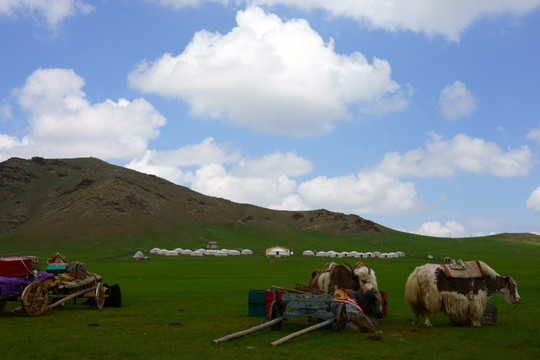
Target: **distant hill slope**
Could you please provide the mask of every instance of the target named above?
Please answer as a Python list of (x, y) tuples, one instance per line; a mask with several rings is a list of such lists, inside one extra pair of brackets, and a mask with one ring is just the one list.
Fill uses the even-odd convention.
[(46, 159), (35, 157), (30, 160), (12, 158), (0, 164), (0, 237), (30, 237), (34, 240), (44, 238), (61, 238), (74, 240), (118, 234), (135, 235), (151, 232), (164, 233), (183, 226), (187, 228), (200, 225), (217, 225), (231, 227), (256, 227), (263, 231), (280, 233), (298, 231), (319, 233), (326, 236), (349, 236), (357, 233), (380, 232), (388, 229), (355, 215), (346, 215), (325, 210), (305, 211), (277, 211), (203, 195), (155, 176), (143, 174), (126, 168), (115, 166), (94, 158), (58, 159)]

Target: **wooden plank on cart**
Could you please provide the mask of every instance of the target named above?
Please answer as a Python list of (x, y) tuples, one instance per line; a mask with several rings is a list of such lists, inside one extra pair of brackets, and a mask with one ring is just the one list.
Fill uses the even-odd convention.
[(278, 340), (271, 343), (271, 346), (275, 347), (280, 345), (294, 338), (298, 337), (307, 333), (315, 330), (329, 325), (335, 321), (336, 320), (332, 318), (304, 329), (300, 331), (291, 334)]
[(215, 344), (219, 344), (225, 342), (244, 336), (251, 334), (258, 331), (272, 326), (282, 321), (283, 321), (283, 317), (279, 317), (270, 321), (243, 331), (242, 331), (228, 335), (225, 336), (221, 338), (213, 340), (214, 345)]
[(56, 302), (48, 306), (48, 310), (54, 308), (63, 304), (69, 300), (80, 296), (86, 293), (95, 291), (97, 286), (93, 286), (93, 287), (82, 290), (79, 291), (64, 297)]

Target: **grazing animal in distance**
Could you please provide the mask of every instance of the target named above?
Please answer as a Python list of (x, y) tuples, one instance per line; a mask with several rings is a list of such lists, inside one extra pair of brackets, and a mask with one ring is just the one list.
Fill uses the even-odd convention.
[(319, 289), (327, 293), (332, 293), (338, 288), (342, 288), (349, 289), (360, 292), (362, 294), (372, 294), (375, 300), (377, 311), (373, 312), (377, 318), (382, 318), (383, 314), (383, 300), (378, 288), (374, 271), (362, 262), (356, 263), (354, 268), (348, 264), (346, 266), (332, 262), (327, 264), (321, 269), (317, 269), (312, 272), (309, 281), (309, 287)]
[(436, 313), (442, 312), (446, 314), (454, 325), (470, 324), (474, 327), (479, 327), (488, 299), (497, 294), (502, 294), (507, 302), (516, 304), (522, 301), (518, 293), (516, 282), (509, 276), (501, 276), (486, 264), (480, 261), (472, 261), (465, 264), (469, 267), (475, 269), (479, 275), (472, 277), (461, 277), (452, 273), (447, 265), (427, 264), (416, 268), (408, 278), (405, 291), (405, 300), (412, 309), (415, 315), (414, 325), (419, 327), (419, 318), (423, 315), (425, 327), (432, 327), (429, 316)]

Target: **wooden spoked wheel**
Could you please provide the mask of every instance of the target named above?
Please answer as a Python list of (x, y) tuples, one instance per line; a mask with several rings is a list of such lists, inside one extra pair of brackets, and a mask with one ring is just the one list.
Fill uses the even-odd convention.
[[(275, 319), (283, 316), (283, 306), (279, 301), (275, 300), (271, 303), (269, 310), (268, 318), (269, 320), (273, 320)], [(271, 326), (270, 329), (273, 331), (278, 331), (280, 330), (282, 325), (282, 321)]]
[(105, 288), (102, 282), (99, 282), (96, 288), (95, 293), (95, 297), (94, 302), (96, 307), (101, 310), (104, 306), (105, 300), (106, 299)]
[(24, 310), (28, 316), (35, 317), (40, 316), (43, 312), (47, 310), (49, 300), (49, 296), (47, 288), (42, 284), (38, 282), (34, 282), (25, 288), (22, 295), (21, 299), (21, 303)]
[(343, 332), (345, 326), (348, 321), (348, 317), (347, 313), (346, 306), (345, 304), (341, 303), (338, 307), (335, 319), (336, 326), (336, 330), (339, 332)]

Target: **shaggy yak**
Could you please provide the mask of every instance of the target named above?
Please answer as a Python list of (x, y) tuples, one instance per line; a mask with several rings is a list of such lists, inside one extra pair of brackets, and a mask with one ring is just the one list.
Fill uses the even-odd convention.
[(377, 286), (377, 282), (374, 271), (362, 262), (357, 262), (354, 268), (347, 264), (349, 266), (333, 263), (325, 264), (324, 269), (318, 269), (312, 272), (309, 281), (309, 287), (319, 289), (327, 293), (333, 293), (338, 288), (351, 289), (362, 294), (368, 294), (372, 295), (373, 300), (376, 309), (372, 315), (377, 318), (382, 318), (383, 301)]
[(502, 294), (508, 303), (518, 304), (521, 300), (517, 290), (517, 283), (509, 276), (502, 277), (486, 264), (480, 261), (472, 261), (466, 263), (468, 267), (475, 270), (479, 275), (465, 277), (452, 274), (448, 265), (427, 264), (416, 268), (407, 280), (405, 292), (405, 300), (415, 313), (414, 325), (419, 327), (419, 318), (421, 314), (424, 318), (424, 324), (427, 328), (432, 326), (428, 316), (440, 312), (446, 313), (453, 325), (470, 324), (474, 327), (479, 327), (486, 306), (487, 300), (496, 294)]

